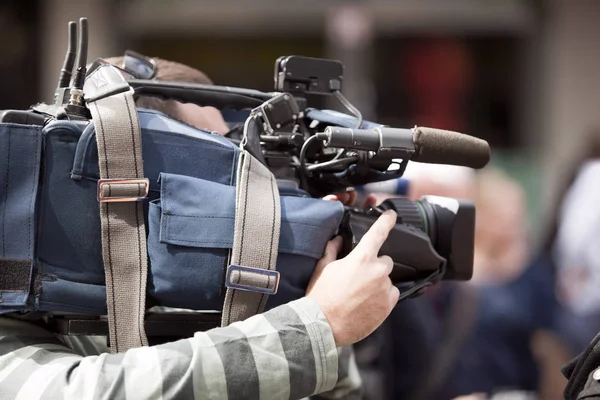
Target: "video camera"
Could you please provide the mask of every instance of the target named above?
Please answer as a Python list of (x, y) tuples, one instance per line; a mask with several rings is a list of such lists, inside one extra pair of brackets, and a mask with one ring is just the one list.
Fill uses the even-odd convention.
[[(398, 178), (402, 176), (409, 161), (467, 166), (473, 168), (482, 168), (489, 162), (490, 150), (487, 142), (461, 133), (421, 127), (402, 129), (364, 121), (360, 112), (342, 93), (344, 66), (338, 61), (296, 56), (279, 57), (275, 63), (273, 93), (250, 89), (155, 80), (156, 66), (153, 60), (128, 50), (123, 66), (116, 66), (126, 78), (135, 98), (145, 96), (188, 102), (244, 114), (244, 123), (232, 123), (226, 137), (236, 144), (245, 139), (245, 148), (274, 174), (280, 187), (300, 190), (313, 197), (342, 192), (356, 186)], [(344, 238), (343, 256), (351, 251), (381, 213), (387, 209), (394, 209), (398, 215), (398, 222), (380, 251), (394, 259), (394, 268), (391, 277), (395, 285), (409, 285), (401, 289), (401, 300), (419, 294), (423, 288), (443, 280), (470, 280), (473, 268), (475, 206), (470, 201), (432, 196), (426, 196), (417, 202), (402, 198), (386, 200), (378, 206), (361, 209), (348, 205), (339, 232)], [(87, 68), (87, 19), (81, 18), (79, 47), (76, 54), (76, 22), (69, 23), (69, 45), (52, 104), (37, 104), (29, 110), (7, 110), (0, 113), (0, 122), (43, 125), (56, 120), (71, 120), (83, 126), (90, 124), (91, 116), (86, 106), (85, 78), (106, 62), (100, 59)], [(350, 114), (312, 108), (311, 103), (315, 96), (335, 97)]]

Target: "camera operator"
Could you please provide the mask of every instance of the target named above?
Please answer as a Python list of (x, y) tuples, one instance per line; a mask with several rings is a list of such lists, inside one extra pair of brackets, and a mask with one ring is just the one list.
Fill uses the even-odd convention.
[[(337, 260), (342, 242), (339, 236), (328, 243), (324, 256), (317, 264), (305, 297), (223, 328), (197, 333), (192, 337), (165, 344), (132, 349), (124, 353), (109, 354), (105, 337), (59, 336), (47, 330), (43, 322), (5, 317), (0, 317), (0, 399), (42, 399), (57, 398), (80, 399), (238, 399), (295, 399), (316, 395), (325, 398), (356, 398), (360, 396), (360, 379), (354, 363), (350, 346), (369, 335), (384, 321), (398, 301), (399, 292), (389, 278), (393, 261), (387, 256), (378, 257), (378, 252), (396, 221), (396, 214), (389, 210), (380, 217), (348, 256)], [(224, 133), (227, 128), (218, 110), (175, 102), (140, 98), (137, 106), (157, 109), (194, 126)], [(157, 59), (158, 79), (211, 83), (202, 73), (180, 64)], [(351, 194), (342, 194), (337, 200), (350, 201)]]

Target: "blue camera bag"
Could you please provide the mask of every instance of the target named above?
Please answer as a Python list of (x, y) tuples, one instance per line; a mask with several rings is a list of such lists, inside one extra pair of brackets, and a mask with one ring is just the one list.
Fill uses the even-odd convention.
[[(100, 220), (97, 196), (98, 156), (94, 126), (91, 122), (83, 132), (75, 123), (58, 121), (43, 127), (0, 124), (0, 227), (0, 281), (1, 311), (34, 310), (99, 315), (107, 314), (104, 270), (100, 235)], [(149, 196), (145, 203), (149, 266), (147, 289), (149, 304), (200, 310), (221, 310), (224, 298), (224, 274), (234, 235), (236, 170), (240, 149), (226, 138), (190, 127), (155, 111), (139, 110), (145, 176), (150, 180)], [(281, 191), (281, 224), (277, 270), (282, 275), (277, 293), (269, 297), (267, 309), (303, 296), (316, 262), (322, 255), (327, 242), (335, 234), (343, 214), (341, 203), (311, 198), (301, 190)]]
[[(344, 214), (344, 206), (339, 202), (313, 198), (300, 189), (278, 184), (265, 165), (248, 150), (246, 130), (254, 115), (247, 116), (242, 145), (238, 146), (224, 136), (195, 128), (155, 111), (135, 108), (130, 87), (119, 73), (106, 66), (86, 78), (86, 100), (94, 119), (85, 124), (63, 120), (50, 122), (43, 126), (0, 123), (0, 313), (71, 314), (108, 317), (110, 340), (115, 342), (115, 352), (147, 343), (143, 327), (145, 311), (154, 306), (192, 310), (222, 312), (224, 325), (303, 296), (316, 265), (328, 242), (337, 231)], [(354, 126), (356, 119), (336, 112), (308, 109), (304, 118), (329, 125)], [(107, 179), (108, 169), (128, 164), (136, 170), (129, 176), (112, 175)]]

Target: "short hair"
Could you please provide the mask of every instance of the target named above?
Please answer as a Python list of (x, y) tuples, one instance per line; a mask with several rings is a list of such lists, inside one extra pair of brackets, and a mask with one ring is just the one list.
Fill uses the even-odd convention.
[[(157, 72), (156, 73), (155, 80), (187, 83), (191, 83), (213, 85), (212, 80), (204, 73), (194, 68), (184, 64), (159, 58), (152, 58), (156, 63)], [(159, 98), (146, 96), (139, 96), (136, 100), (136, 107), (156, 110), (178, 120), (183, 120), (176, 105), (177, 100), (164, 100)], [(124, 57), (120, 56), (116, 57), (105, 58), (104, 60), (118, 67), (123, 67)]]

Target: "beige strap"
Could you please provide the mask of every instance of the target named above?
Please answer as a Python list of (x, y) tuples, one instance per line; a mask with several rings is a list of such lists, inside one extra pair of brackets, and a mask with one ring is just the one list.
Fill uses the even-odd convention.
[[(145, 225), (142, 200), (147, 196), (149, 182), (144, 177), (140, 128), (136, 109), (131, 90), (123, 90), (125, 79), (111, 66), (104, 66), (96, 70), (86, 81), (85, 91), (87, 104), (93, 119), (98, 150), (100, 178), (98, 185), (98, 199), (100, 203), (101, 235), (106, 284), (109, 335), (112, 353), (123, 352), (132, 348), (149, 345), (144, 328), (146, 286), (148, 269)], [(110, 95), (96, 99), (92, 97), (100, 89)], [(115, 93), (110, 93), (111, 86), (116, 88)]]
[(226, 281), (227, 290), (222, 315), (222, 327), (234, 322), (244, 320), (263, 311), (269, 295), (277, 293), (279, 281), (279, 274), (276, 269), (279, 241), (281, 213), (279, 193), (275, 177), (268, 169), (248, 152), (242, 149), (238, 166), (236, 193), (236, 214), (233, 246), (230, 265), (227, 270)]

